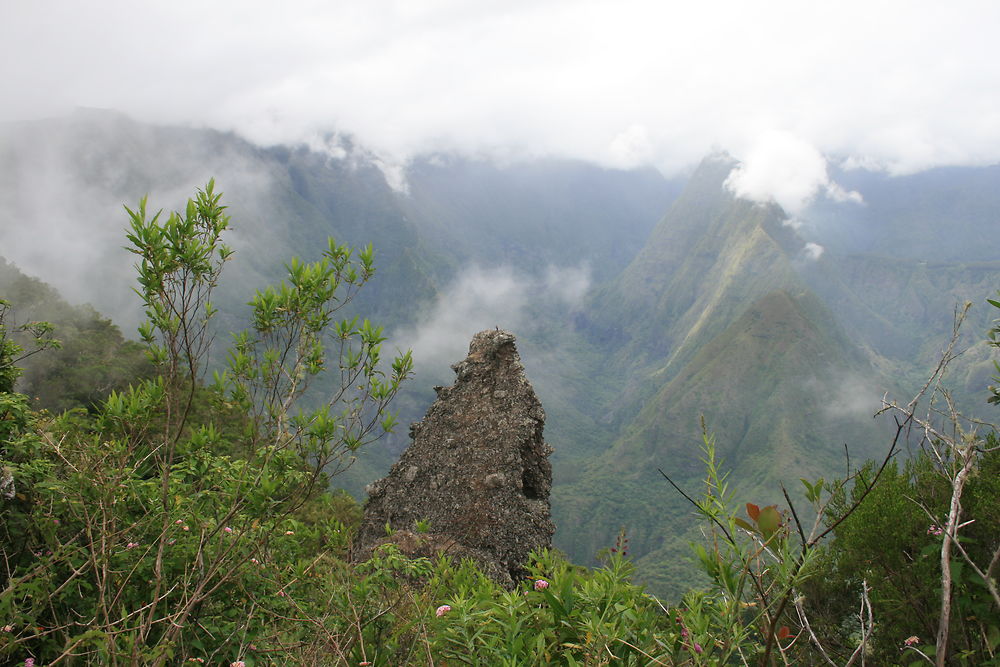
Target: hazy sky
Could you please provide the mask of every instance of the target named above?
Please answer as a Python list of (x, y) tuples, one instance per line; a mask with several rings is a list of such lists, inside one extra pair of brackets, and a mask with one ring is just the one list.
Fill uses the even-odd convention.
[[(351, 134), (391, 162), (425, 150), (457, 150), (515, 158), (534, 155), (570, 156), (622, 167), (650, 163), (669, 173), (695, 162), (712, 149), (725, 149), (748, 162), (741, 191), (804, 188), (847, 196), (827, 182), (820, 157), (903, 172), (940, 164), (980, 164), (1000, 161), (1000, 2), (987, 1), (687, 1), (578, 0), (220, 1), (6, 0), (0, 13), (0, 80), (5, 95), (0, 120), (59, 114), (79, 105), (118, 109), (141, 120), (230, 128), (263, 143), (309, 140), (330, 129)], [(775, 181), (805, 172), (807, 183), (789, 186)]]

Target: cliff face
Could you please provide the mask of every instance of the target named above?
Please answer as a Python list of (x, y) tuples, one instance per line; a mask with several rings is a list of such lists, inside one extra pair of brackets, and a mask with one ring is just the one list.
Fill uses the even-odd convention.
[[(426, 555), (442, 551), (456, 557), (473, 557), (495, 580), (510, 586), (522, 574), (521, 567), (531, 551), (549, 547), (555, 529), (550, 517), (549, 495), (552, 481), (549, 446), (543, 441), (544, 411), (524, 373), (511, 333), (492, 329), (474, 335), (467, 359), (452, 366), (457, 376), (454, 386), (435, 388), (438, 396), (423, 420), (411, 426), (412, 442), (387, 476), (367, 487), (369, 496), (355, 551), (356, 558), (367, 558), (377, 545), (391, 541), (408, 553)], [(430, 527), (418, 533), (417, 521)], [(386, 525), (390, 526), (394, 534), (386, 536)]]

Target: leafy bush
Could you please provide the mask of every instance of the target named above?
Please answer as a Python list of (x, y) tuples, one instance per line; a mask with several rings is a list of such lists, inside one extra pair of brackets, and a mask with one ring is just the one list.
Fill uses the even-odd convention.
[[(148, 320), (139, 330), (159, 374), (109, 396), (92, 415), (72, 412), (54, 419), (28, 413), (23, 398), (4, 390), (4, 457), (19, 494), (2, 508), (7, 530), (2, 547), (5, 567), (0, 612), (9, 630), (0, 635), (0, 656), (26, 655), (45, 663), (77, 659), (105, 664), (161, 664), (195, 657), (212, 662), (240, 661), (253, 650), (286, 651), (305, 639), (302, 624), (274, 621), (298, 616), (300, 590), (307, 601), (316, 595), (314, 582), (345, 551), (348, 534), (342, 522), (302, 514), (325, 493), (329, 477), (350, 464), (353, 453), (394, 425), (388, 405), (411, 370), (409, 353), (392, 360), (390, 372), (383, 372), (380, 353), (381, 330), (368, 322), (333, 318), (374, 272), (371, 248), (357, 252), (331, 241), (323, 259), (309, 264), (292, 259), (287, 282), (255, 295), (252, 329), (236, 336), (226, 372), (218, 374), (212, 390), (200, 384), (211, 345), (212, 291), (231, 252), (220, 240), (229, 222), (211, 181), (181, 213), (147, 216), (145, 199), (130, 215), (130, 250), (138, 256), (139, 291)], [(331, 365), (344, 384), (320, 407), (305, 411), (299, 404), (310, 380)], [(5, 378), (18, 351), (4, 338)]]
[[(951, 430), (916, 415), (915, 404), (885, 406), (902, 416), (887, 456), (840, 481), (802, 480), (809, 507), (796, 508), (787, 492), (784, 506), (737, 502), (706, 429), (703, 441), (705, 490), (688, 500), (705, 522), (705, 541), (691, 546), (710, 583), (688, 591), (677, 608), (669, 609), (632, 582), (624, 534), (596, 570), (576, 567), (554, 552), (533, 553), (528, 578), (506, 591), (468, 561), (406, 557), (395, 545), (384, 545), (364, 564), (346, 559), (361, 510), (349, 496), (327, 490), (331, 477), (352, 463), (353, 454), (395, 425), (389, 406), (412, 367), (408, 352), (383, 365), (380, 328), (337, 313), (374, 273), (372, 249), (356, 251), (330, 240), (320, 261), (290, 261), (286, 281), (254, 295), (251, 329), (234, 335), (225, 370), (203, 384), (211, 342), (212, 292), (231, 253), (220, 240), (229, 223), (212, 181), (178, 214), (147, 216), (145, 200), (127, 214), (147, 319), (140, 331), (156, 375), (141, 377), (91, 406), (56, 416), (31, 411), (27, 397), (13, 392), (21, 357), (56, 345), (47, 324), (12, 325), (8, 305), (0, 301), (0, 557), (0, 658), (44, 664), (170, 664), (521, 665), (668, 665), (917, 663), (999, 664), (1000, 602), (995, 576), (1000, 568), (1000, 447), (994, 430), (962, 420), (942, 393), (947, 410), (930, 408)], [(923, 453), (900, 468), (893, 460), (900, 437), (911, 428), (923, 432)], [(303, 406), (313, 380), (327, 369), (340, 376), (336, 390), (319, 405)], [(930, 383), (932, 402), (952, 347)]]

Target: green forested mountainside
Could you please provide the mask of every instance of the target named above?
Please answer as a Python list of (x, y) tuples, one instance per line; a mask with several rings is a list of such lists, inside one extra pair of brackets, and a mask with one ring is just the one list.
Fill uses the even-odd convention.
[[(568, 161), (514, 164), (499, 169), (456, 158), (449, 168), (416, 162), (407, 194), (390, 187), (377, 159), (346, 137), (331, 138), (326, 150), (315, 151), (303, 146), (261, 148), (233, 135), (210, 130), (146, 125), (108, 111), (81, 110), (65, 118), (7, 124), (0, 128), (0, 245), (16, 249), (8, 258), (45, 276), (73, 302), (91, 301), (100, 310), (130, 325), (137, 319), (128, 286), (131, 259), (120, 249), (121, 203), (134, 204), (143, 194), (168, 205), (178, 206), (190, 191), (213, 176), (232, 204), (233, 227), (229, 241), (239, 253), (223, 283), (218, 299), (224, 313), (242, 306), (243, 287), (264, 285), (279, 277), (281, 264), (294, 254), (306, 256), (330, 234), (357, 247), (372, 243), (379, 257), (379, 271), (358, 306), (391, 329), (409, 321), (468, 263), (508, 264), (521, 271), (543, 273), (548, 265), (591, 266), (595, 274), (608, 275), (629, 261), (679, 187), (651, 170), (607, 171)], [(89, 295), (85, 284), (107, 284), (103, 294)], [(50, 242), (44, 251), (32, 239), (40, 234)], [(53, 255), (62, 257), (58, 272), (53, 265)]]
[(21, 363), (23, 374), (17, 385), (18, 390), (33, 399), (33, 407), (58, 412), (74, 408), (92, 408), (114, 391), (122, 391), (130, 384), (151, 376), (153, 370), (142, 347), (133, 341), (125, 340), (117, 326), (88, 305), (74, 306), (69, 304), (52, 288), (39, 280), (25, 275), (0, 256), (0, 297), (7, 301), (18, 324), (43, 320), (54, 325), (54, 338), (59, 341), (59, 347), (25, 358)]
[(722, 184), (735, 163), (722, 157), (707, 159), (692, 176), (686, 189), (651, 235), (650, 240), (616, 281), (596, 293), (586, 315), (598, 339), (609, 335), (615, 346), (614, 363), (639, 373), (653, 371), (665, 379), (674, 376), (700, 347), (718, 334), (756, 298), (775, 289), (795, 287), (800, 283), (791, 265), (793, 259), (779, 242), (782, 214), (779, 208), (736, 199), (724, 191)]
[[(971, 312), (967, 336), (971, 342), (979, 338), (989, 325), (991, 315), (981, 300), (990, 292), (1000, 268), (1000, 259), (990, 262), (947, 262), (878, 256), (870, 254), (831, 255), (822, 257), (801, 275), (811, 288), (827, 302), (858, 344), (876, 351), (882, 357), (907, 363), (918, 361), (930, 364), (939, 351), (940, 333), (948, 330), (952, 323), (955, 307), (968, 299), (977, 304)], [(990, 246), (988, 240), (978, 245)]]
[(894, 175), (857, 169), (852, 170), (832, 169), (832, 177), (845, 188), (863, 194), (864, 205), (821, 200), (812, 207), (803, 221), (803, 232), (838, 255), (868, 254), (933, 262), (961, 263), (996, 261), (1000, 252), (1000, 240), (997, 236), (1000, 223), (1000, 164), (980, 167), (942, 167), (908, 175)]
[[(683, 409), (691, 387), (694, 403), (712, 402), (721, 386), (734, 386), (727, 403), (792, 404), (811, 421), (803, 427), (782, 414), (766, 431), (771, 449), (715, 443), (706, 433), (697, 447), (699, 472), (679, 466), (685, 452), (657, 452), (643, 460), (626, 444), (591, 470), (600, 500), (629, 498), (631, 512), (677, 524), (658, 550), (641, 543), (640, 576), (662, 592), (684, 593), (677, 605), (651, 598), (633, 579), (634, 544), (648, 535), (620, 530), (594, 570), (573, 565), (549, 549), (530, 555), (524, 580), (503, 591), (470, 561), (421, 557), (390, 541), (363, 563), (349, 556), (358, 513), (351, 499), (328, 489), (325, 476), (394, 421), (384, 411), (413, 366), (409, 353), (395, 359), (385, 374), (375, 364), (383, 337), (367, 323), (338, 322), (334, 339), (354, 341), (347, 357), (323, 350), (328, 318), (339, 314), (338, 289), (363, 284), (371, 274), (373, 252), (330, 244), (319, 263), (289, 263), (288, 287), (255, 293), (253, 328), (236, 337), (224, 372), (209, 389), (198, 385), (212, 308), (202, 308), (230, 254), (219, 237), (229, 223), (211, 182), (185, 210), (163, 222), (132, 211), (128, 241), (142, 258), (137, 291), (151, 320), (141, 328), (156, 375), (83, 410), (59, 415), (29, 409), (29, 398), (12, 390), (23, 354), (48, 348), (44, 326), (18, 325), (4, 300), (0, 309), (0, 530), (0, 604), (6, 609), (0, 656), (29, 665), (74, 657), (88, 662), (265, 664), (281, 659), (302, 664), (434, 664), (446, 660), (531, 664), (729, 665), (738, 657), (748, 665), (839, 663), (866, 650), (888, 665), (902, 651), (992, 665), (1000, 629), (1000, 599), (992, 573), (997, 561), (997, 428), (945, 415), (945, 429), (922, 421), (912, 407), (902, 410), (896, 438), (913, 428), (933, 436), (901, 473), (891, 458), (846, 466), (840, 479), (805, 479), (797, 513), (790, 497), (753, 484), (823, 468), (822, 450), (801, 456), (801, 444), (824, 424), (804, 390), (812, 379), (825, 383), (824, 411), (845, 409), (828, 389), (836, 373), (864, 365), (826, 309), (810, 292), (774, 291), (757, 300), (730, 327), (699, 350), (690, 364), (641, 413), (635, 428), (659, 428), (661, 413)], [(674, 459), (671, 484), (688, 488), (696, 517), (650, 498), (654, 486), (631, 472), (663, 455)], [(320, 410), (296, 408), (306, 379), (324, 371), (325, 359), (341, 370), (341, 391)], [(689, 535), (704, 577), (696, 580), (678, 555), (678, 541)], [(987, 347), (1000, 347), (1000, 319), (984, 338)], [(54, 295), (41, 284), (27, 282), (38, 302)], [(420, 523), (404, 540), (426, 546)], [(959, 556), (949, 549), (960, 533), (965, 546)], [(12, 338), (28, 333), (27, 350)], [(598, 519), (604, 506), (583, 509)]]
[[(594, 275), (611, 276), (629, 261), (679, 187), (651, 171), (613, 171), (560, 160), (495, 167), (467, 160), (438, 155), (433, 162), (418, 160), (408, 174), (408, 195), (392, 189), (373, 157), (344, 137), (332, 139), (330, 153), (302, 147), (257, 147), (233, 135), (209, 130), (149, 126), (110, 112), (82, 110), (67, 118), (6, 125), (0, 134), (0, 243), (23, 267), (53, 283), (72, 303), (89, 302), (131, 334), (140, 313), (129, 286), (132, 259), (121, 249), (122, 203), (133, 207), (145, 193), (158, 205), (175, 206), (213, 175), (229, 203), (233, 224), (227, 240), (237, 251), (217, 293), (219, 332), (241, 329), (246, 316), (245, 291), (279, 279), (282, 263), (294, 255), (313, 260), (328, 235), (356, 246), (374, 245), (378, 269), (354, 307), (393, 333), (429, 313), (459, 272), (471, 263), (511, 266), (515, 276), (544, 276), (549, 267), (577, 266)], [(525, 320), (539, 323), (537, 374), (555, 378), (583, 373), (583, 383), (564, 393), (557, 382), (548, 381), (556, 417), (550, 421), (550, 432), (583, 433), (595, 449), (611, 435), (579, 425), (577, 416), (591, 417), (590, 405), (601, 392), (567, 351), (581, 346), (559, 342), (565, 310), (530, 295)], [(368, 454), (345, 484), (360, 496), (364, 484), (382, 474), (407, 441), (404, 429)], [(420, 418), (434, 397), (429, 385), (451, 380), (445, 364), (438, 372), (420, 367), (421, 385), (409, 388), (399, 400), (403, 422)]]
[(110, 112), (80, 111), (66, 118), (6, 125), (0, 131), (0, 239), (12, 260), (50, 279), (72, 302), (90, 301), (104, 313), (118, 317), (131, 328), (139, 314), (129, 287), (132, 259), (121, 248), (122, 204), (133, 206), (146, 194), (162, 206), (179, 206), (192, 190), (214, 176), (232, 204), (233, 227), (227, 241), (239, 252), (216, 297), (224, 316), (219, 328), (234, 328), (242, 321), (246, 288), (266, 285), (280, 277), (282, 264), (294, 255), (312, 258), (330, 235), (359, 247), (371, 242), (380, 252), (381, 270), (365, 300), (366, 311), (379, 318), (404, 317), (400, 304), (432, 297), (434, 289), (414, 228), (399, 211), (379, 169), (364, 160), (336, 160), (304, 149), (260, 148), (235, 136), (215, 131), (145, 125)]
[[(871, 420), (884, 393), (904, 401), (918, 389), (951, 332), (954, 308), (966, 300), (977, 301), (967, 329), (966, 345), (980, 339), (991, 317), (983, 301), (1000, 278), (1000, 263), (925, 262), (917, 258), (823, 253), (817, 258), (806, 252), (807, 236), (787, 223), (781, 208), (735, 199), (723, 185), (735, 162), (721, 155), (704, 161), (640, 253), (618, 278), (597, 289), (575, 323), (577, 333), (605, 352), (602, 377), (618, 390), (604, 416), (617, 435), (609, 449), (575, 470), (565, 486), (556, 486), (554, 508), (557, 525), (565, 526), (561, 546), (576, 557), (594, 553), (623, 527), (631, 531), (640, 577), (668, 589), (688, 577), (682, 564), (690, 513), (682, 500), (655, 471), (658, 466), (693, 489), (699, 484), (700, 414), (717, 438), (719, 452), (733, 468), (737, 490), (749, 498), (776, 492), (779, 483), (796, 484), (799, 476), (830, 475), (843, 468), (845, 444), (854, 458), (873, 456), (886, 442), (886, 425)], [(981, 404), (992, 366), (981, 344), (955, 363), (956, 394), (969, 409)]]
[(576, 330), (585, 338), (608, 351), (607, 362), (608, 375), (619, 380), (620, 393), (609, 408), (611, 417), (623, 430), (654, 394), (688, 365), (701, 348), (714, 339), (759, 298), (777, 289), (799, 293), (806, 289), (797, 267), (806, 261), (801, 254), (804, 243), (782, 224), (784, 213), (777, 207), (736, 199), (724, 189), (724, 182), (735, 163), (730, 157), (718, 156), (706, 159), (691, 178), (685, 190), (651, 235), (648, 243), (617, 279), (597, 289), (576, 321)]
[(693, 494), (699, 491), (704, 475), (699, 446), (701, 438), (700, 416), (704, 416), (740, 498), (763, 504), (780, 502), (780, 484), (785, 482), (796, 496), (799, 476), (811, 479), (843, 470), (844, 443), (849, 444), (854, 458), (873, 457), (886, 440), (871, 418), (882, 392), (891, 388), (847, 339), (824, 306), (809, 292), (794, 294), (781, 290), (762, 296), (720, 334), (703, 346), (686, 366), (645, 402), (611, 449), (594, 460), (574, 484), (556, 489), (557, 524), (563, 527), (569, 553), (593, 553), (622, 527), (627, 528), (637, 560), (638, 576), (663, 591), (679, 594), (694, 568), (685, 566), (687, 541), (695, 538), (689, 505), (659, 474), (658, 467)]
[[(619, 172), (555, 161), (498, 166), (446, 156), (419, 158), (405, 172), (409, 193), (393, 190), (372, 156), (342, 137), (327, 154), (302, 147), (259, 148), (233, 135), (202, 130), (146, 126), (112, 114), (93, 112), (58, 120), (7, 126), (0, 136), (0, 241), (28, 272), (54, 282), (74, 304), (89, 301), (130, 333), (139, 314), (129, 290), (130, 259), (121, 251), (122, 203), (132, 206), (148, 191), (157, 205), (174, 206), (213, 174), (232, 208), (231, 244), (238, 250), (218, 293), (219, 331), (240, 329), (246, 314), (245, 293), (276, 278), (290, 255), (315, 259), (326, 236), (375, 248), (377, 271), (355, 307), (392, 333), (404, 330), (443, 303), (458, 273), (469, 264), (508, 264), (516, 276), (542, 273), (548, 266), (590, 265), (592, 288), (582, 303), (554, 303), (537, 293), (528, 294), (517, 333), (523, 360), (548, 414), (545, 434), (554, 447), (556, 543), (579, 562), (590, 562), (597, 548), (608, 546), (622, 525), (639, 532), (632, 546), (644, 578), (662, 585), (684, 563), (666, 543), (683, 544), (680, 528), (661, 529), (659, 516), (675, 498), (665, 484), (645, 476), (658, 465), (694, 470), (678, 453), (696, 451), (699, 415), (704, 413), (722, 451), (750, 472), (745, 492), (763, 491), (782, 472), (836, 467), (845, 442), (858, 457), (882, 444), (883, 434), (868, 418), (870, 407), (850, 399), (915, 388), (949, 333), (954, 305), (967, 299), (979, 303), (1000, 284), (1000, 247), (985, 215), (998, 170), (973, 170), (963, 188), (949, 171), (923, 178), (856, 177), (845, 185), (862, 191), (867, 205), (817, 203), (792, 227), (779, 207), (735, 199), (723, 185), (736, 162), (726, 156), (713, 156), (700, 165), (658, 225), (654, 223), (675, 196), (677, 185), (647, 171)], [(362, 498), (364, 484), (383, 474), (408, 439), (402, 427), (338, 482)], [(434, 396), (429, 385), (451, 382), (448, 368), (422, 369), (419, 357), (417, 378), (398, 400), (402, 423), (420, 418)], [(993, 363), (981, 344), (955, 362), (957, 383), (973, 398), (989, 380)], [(931, 240), (946, 229), (942, 248), (973, 243), (976, 252), (925, 254), (933, 243), (892, 244), (892, 235)], [(969, 339), (979, 338), (990, 316), (975, 307)], [(817, 260), (805, 251), (807, 241), (827, 248)], [(941, 202), (928, 203), (926, 192), (946, 193)], [(841, 228), (831, 211), (845, 215)]]
[(563, 266), (587, 265), (596, 281), (613, 278), (632, 260), (663, 213), (682, 188), (681, 179), (666, 180), (653, 169), (627, 171), (604, 169), (582, 162), (548, 159), (499, 166), (488, 160), (463, 159), (452, 156), (433, 156), (416, 160), (406, 171), (410, 194), (400, 201), (409, 218), (419, 222), (421, 235), (431, 246), (445, 249), (456, 263), (476, 262), (488, 266), (511, 265), (522, 271), (536, 272), (548, 264)]

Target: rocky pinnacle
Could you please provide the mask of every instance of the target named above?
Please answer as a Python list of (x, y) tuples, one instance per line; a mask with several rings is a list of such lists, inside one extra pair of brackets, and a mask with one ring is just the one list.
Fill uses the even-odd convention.
[[(550, 514), (551, 466), (547, 458), (552, 449), (543, 441), (544, 411), (524, 373), (512, 333), (490, 329), (474, 335), (467, 358), (451, 367), (457, 376), (453, 387), (436, 387), (437, 396), (423, 420), (410, 425), (411, 443), (387, 476), (367, 487), (368, 498), (354, 553), (357, 560), (369, 557), (373, 548), (390, 540), (412, 555), (432, 555), (443, 552), (458, 558), (473, 557), (492, 578), (509, 587), (515, 584), (531, 551), (550, 547), (554, 528)], [(387, 537), (386, 525), (393, 534)]]

